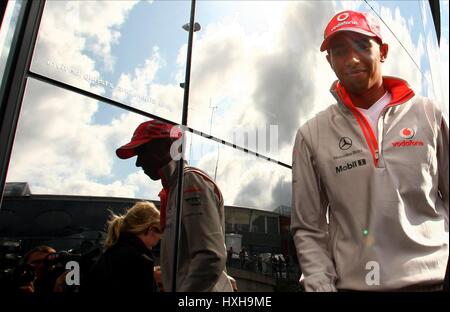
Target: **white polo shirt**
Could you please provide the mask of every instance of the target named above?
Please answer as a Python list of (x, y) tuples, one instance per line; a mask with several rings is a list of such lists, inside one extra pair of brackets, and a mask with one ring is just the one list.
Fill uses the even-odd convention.
[(392, 96), (391, 95), (387, 90), (386, 93), (376, 102), (369, 108), (368, 109), (358, 108), (358, 109), (366, 118), (369, 122), (376, 137), (378, 136), (377, 129), (377, 123), (380, 113), (386, 105), (388, 105), (391, 101)]

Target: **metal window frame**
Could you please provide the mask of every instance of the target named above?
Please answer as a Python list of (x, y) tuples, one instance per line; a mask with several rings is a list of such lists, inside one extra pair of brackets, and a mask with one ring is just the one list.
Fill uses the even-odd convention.
[(2, 86), (0, 113), (0, 152), (0, 208), (2, 202), (5, 183), (10, 158), (23, 98), (27, 81), (29, 69), (45, 4), (45, 0), (24, 0), (24, 5), (21, 10), (18, 20), (5, 70)]

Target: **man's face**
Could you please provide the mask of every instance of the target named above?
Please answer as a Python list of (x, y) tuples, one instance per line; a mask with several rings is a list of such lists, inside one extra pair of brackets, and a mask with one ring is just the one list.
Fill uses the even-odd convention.
[(36, 251), (30, 255), (27, 261), (27, 264), (29, 264), (34, 268), (36, 275), (37, 279), (42, 278), (45, 273), (46, 269), (46, 267), (44, 263), (45, 258), (49, 255), (49, 253)]
[(385, 60), (388, 50), (387, 44), (379, 44), (374, 38), (353, 32), (345, 31), (335, 35), (330, 41), (327, 59), (330, 65), (338, 78), (348, 92), (361, 95), (372, 88), (378, 87), (382, 85), (381, 63)]
[(158, 172), (158, 170), (167, 164), (171, 160), (170, 151), (170, 147), (171, 141), (166, 139), (155, 139), (147, 143), (136, 148), (137, 158), (136, 163), (136, 167), (141, 167), (146, 175), (150, 177), (153, 180), (158, 180), (161, 178)]

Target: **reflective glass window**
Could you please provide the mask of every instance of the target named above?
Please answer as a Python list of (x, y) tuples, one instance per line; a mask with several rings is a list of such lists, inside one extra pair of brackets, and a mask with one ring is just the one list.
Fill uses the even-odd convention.
[(180, 122), (183, 93), (180, 83), (184, 82), (184, 75), (188, 32), (181, 27), (189, 21), (190, 1), (185, 1), (47, 1), (44, 12), (31, 68), (34, 72), (82, 89), (117, 101), (176, 122)]

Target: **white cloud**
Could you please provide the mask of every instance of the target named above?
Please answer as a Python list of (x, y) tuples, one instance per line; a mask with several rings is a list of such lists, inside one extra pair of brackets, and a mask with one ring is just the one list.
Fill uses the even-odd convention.
[(70, 30), (79, 35), (86, 38), (88, 41), (86, 48), (99, 57), (103, 59), (104, 65), (106, 70), (112, 71), (114, 67), (115, 59), (111, 54), (111, 46), (118, 43), (121, 35), (119, 29), (126, 19), (128, 14), (139, 1), (127, 1), (51, 1), (47, 9), (52, 8), (60, 3), (65, 6), (64, 14), (61, 14), (61, 7), (55, 7), (56, 11), (66, 20), (66, 26), (65, 31)]
[(145, 60), (143, 65), (136, 67), (133, 73), (122, 73), (112, 95), (113, 99), (120, 101), (134, 107), (157, 115), (176, 122), (180, 122), (183, 94), (183, 89), (174, 84), (166, 84), (166, 85), (155, 83), (154, 80), (158, 73), (165, 65), (165, 60), (161, 58), (158, 47), (154, 46), (148, 58)]
[(119, 181), (116, 181), (110, 184), (99, 183), (91, 180), (85, 176), (81, 175), (77, 177), (71, 177), (70, 179), (60, 180), (55, 179), (52, 182), (60, 186), (56, 193), (53, 187), (38, 185), (32, 185), (31, 189), (33, 193), (49, 194), (61, 194), (86, 195), (91, 196), (95, 194), (99, 196), (118, 197), (125, 197), (134, 198), (137, 189), (134, 185), (126, 184)]
[(440, 1), (440, 4), (442, 4), (441, 11), (441, 31), (440, 54), (440, 80), (441, 84), (440, 85), (443, 92), (443, 96), (441, 102), (442, 103), (441, 107), (447, 116), (447, 120), (449, 120), (449, 105), (448, 107), (449, 99), (449, 21), (448, 23), (449, 15), (449, 1), (447, 0), (445, 1)]
[(63, 9), (65, 7), (60, 7), (63, 2), (51, 1), (47, 3), (46, 9), (40, 30), (31, 67), (32, 71), (49, 76), (53, 78), (94, 92), (103, 93), (104, 89), (94, 84), (91, 86), (88, 80), (83, 78), (84, 74), (88, 74), (93, 78), (99, 78), (99, 73), (95, 67), (95, 62), (89, 57), (83, 53), (86, 43), (86, 38), (77, 35), (73, 29), (67, 28), (66, 22), (61, 11), (56, 10), (56, 8)]
[[(316, 70), (315, 65), (322, 34), (321, 27), (310, 28), (311, 24), (324, 24), (334, 12), (331, 3), (287, 2), (274, 17), (270, 17), (270, 27), (255, 29), (243, 26), (248, 18), (240, 12), (209, 25), (195, 40), (191, 84), (190, 106), (192, 110), (189, 121), (194, 127), (208, 133), (212, 106), (218, 107), (214, 114), (214, 125), (213, 134), (231, 141), (233, 136), (233, 130), (237, 127), (255, 128), (264, 125), (278, 125), (280, 134), (280, 146), (292, 143), (295, 132), (299, 125), (300, 119), (314, 111), (312, 91), (316, 85), (311, 78)], [(276, 154), (269, 156), (278, 158), (290, 163), (290, 154)], [(266, 11), (270, 12), (270, 4), (276, 7), (277, 3), (269, 3)]]
[[(13, 160), (10, 166), (8, 175), (10, 179), (26, 181), (37, 180), (44, 184), (61, 179), (69, 179), (74, 174), (85, 172), (85, 176), (98, 177), (107, 176), (110, 172), (112, 161), (105, 144), (98, 144), (106, 141), (105, 126), (91, 124), (91, 116), (97, 109), (97, 103), (74, 94), (56, 89), (30, 79), (27, 88), (27, 92), (25, 96), (13, 151)], [(53, 174), (59, 177), (56, 179), (50, 179)], [(60, 183), (52, 184), (59, 187)], [(39, 92), (39, 96), (33, 95)]]
[(447, 116), (448, 119), (449, 88), (449, 55), (448, 38), (442, 36), (440, 43), (440, 48), (435, 41), (435, 36), (429, 31), (426, 36), (427, 40), (426, 41), (428, 55), (427, 60), (429, 61), (430, 69), (427, 73), (426, 77), (428, 84), (428, 91), (427, 95), (436, 101), (436, 102)]
[[(349, 1), (345, 0), (347, 1), (336, 1), (338, 2), (334, 4), (335, 7), (340, 6), (338, 7), (343, 7), (338, 11), (346, 10), (356, 10), (360, 9), (362, 4), (361, 1)], [(378, 4), (377, 2), (374, 2), (370, 4), (376, 11)], [(335, 12), (336, 14), (337, 12), (337, 11)], [(331, 15), (330, 18), (332, 17)]]
[(439, 67), (440, 71), (440, 87), (443, 92), (442, 93), (441, 103), (441, 107), (446, 114), (448, 121), (449, 115), (449, 106), (448, 108), (449, 100), (449, 43), (448, 38), (442, 37), (440, 45), (440, 62)]
[(163, 66), (163, 61), (160, 56), (158, 47), (155, 46), (149, 58), (144, 61), (144, 65), (143, 66), (135, 68), (134, 74), (122, 73), (118, 81), (117, 86), (114, 90), (112, 95), (115, 100), (124, 102), (139, 103), (141, 102), (139, 100), (135, 101), (132, 100), (138, 96), (149, 96), (149, 90), (158, 70)]
[[(290, 205), (290, 188), (291, 174), (290, 170), (270, 162), (255, 158), (247, 154), (233, 150), (228, 147), (221, 147), (220, 151), (219, 162), (216, 162), (217, 158), (217, 150), (204, 155), (198, 164), (198, 167), (205, 171), (213, 178), (217, 167), (217, 171), (216, 182), (222, 191), (226, 205), (230, 205), (248, 207), (267, 210), (272, 210), (281, 205)], [(284, 187), (282, 190), (278, 187), (281, 182)], [(283, 195), (288, 196), (280, 196), (280, 192)]]
[(125, 180), (125, 185), (133, 187), (135, 190), (135, 192), (132, 196), (136, 196), (138, 193), (140, 198), (155, 200), (159, 200), (158, 195), (162, 187), (160, 181), (152, 181), (149, 177), (145, 175), (143, 171), (139, 169), (135, 169), (138, 171), (129, 174)]
[[(111, 52), (111, 45), (119, 43), (120, 29), (130, 11), (137, 1), (47, 1), (41, 24), (32, 64), (32, 70), (50, 77), (99, 94), (104, 94), (104, 86), (93, 81), (100, 78), (99, 65), (103, 65), (102, 69), (110, 71), (114, 68), (115, 59)], [(87, 52), (91, 53), (104, 64), (96, 64)]]
[[(136, 174), (139, 169), (134, 166), (135, 159), (125, 160), (119, 160), (115, 154), (115, 149), (129, 141), (136, 126), (146, 119), (141, 116), (129, 113), (124, 113), (107, 124), (103, 125), (95, 124), (92, 119), (92, 114), (96, 111), (98, 106), (97, 102), (66, 91), (63, 91), (36, 81), (30, 80), (24, 100), (12, 154), (12, 158), (8, 172), (8, 181), (25, 181), (30, 183), (32, 192), (39, 193), (108, 196), (157, 198), (154, 191), (157, 187), (144, 177), (142, 173)], [(127, 166), (128, 176), (122, 177), (113, 171), (113, 161), (120, 161)]]
[(427, 25), (428, 19), (428, 14), (427, 9), (430, 6), (424, 3), (420, 3), (419, 6), (420, 4), (421, 15), (423, 24), (426, 25)]
[[(426, 34), (426, 51), (428, 55), (427, 59), (431, 70), (427, 74), (427, 79), (429, 87), (428, 96), (435, 100), (446, 116), (448, 121), (449, 85), (449, 59), (448, 36), (448, 1), (441, 1), (442, 6), (441, 23), (441, 31), (440, 46), (438, 46), (434, 29), (434, 24), (432, 20), (428, 21), (428, 24), (425, 24)], [(427, 6), (425, 3), (422, 3), (422, 7), (424, 11)], [(422, 12), (422, 15), (426, 15), (426, 12)]]
[[(417, 46), (413, 41), (411, 32), (409, 31), (407, 19), (402, 16), (399, 8), (397, 7), (393, 12), (391, 9), (381, 6), (380, 14), (382, 18), (392, 31), (392, 32), (381, 22), (381, 29), (384, 42), (388, 43), (389, 47), (389, 51), (388, 56), (383, 68), (384, 75), (395, 76), (407, 80), (416, 92), (421, 93), (422, 87), (422, 77), (421, 73), (417, 67), (404, 50), (404, 47), (414, 59), (415, 63), (420, 66), (422, 58), (424, 54), (424, 39), (422, 35), (419, 35)], [(398, 42), (399, 40), (402, 45)]]
[(409, 28), (412, 29), (414, 26), (414, 18), (411, 16), (408, 21)]

